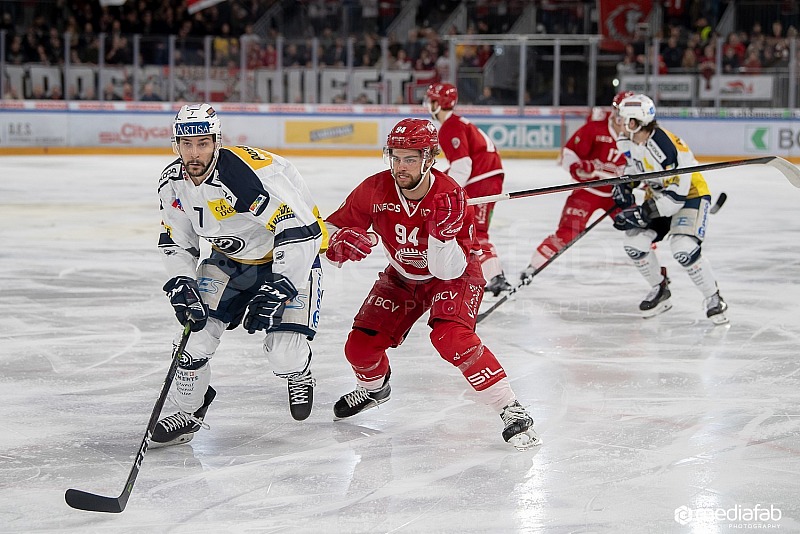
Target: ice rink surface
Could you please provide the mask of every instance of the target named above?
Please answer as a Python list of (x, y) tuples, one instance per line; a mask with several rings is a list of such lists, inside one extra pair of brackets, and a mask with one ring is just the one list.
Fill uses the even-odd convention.
[[(714, 327), (704, 316), (701, 295), (663, 245), (657, 250), (672, 279), (673, 310), (647, 321), (637, 316), (637, 306), (649, 288), (624, 255), (619, 232), (603, 222), (477, 329), (503, 364), (521, 401), (529, 407), (544, 445), (521, 453), (502, 441), (500, 416), (478, 403), (463, 377), (432, 350), (425, 322), (418, 323), (405, 344), (389, 354), (393, 369), (391, 401), (346, 421), (333, 422), (332, 404), (355, 384), (342, 350), (353, 316), (386, 259), (380, 251), (339, 271), (326, 262), (322, 326), (314, 343), (315, 408), (309, 420), (297, 423), (289, 415), (285, 381), (273, 376), (260, 350), (260, 336), (228, 331), (214, 359), (212, 383), (218, 393), (202, 429), (188, 445), (148, 451), (126, 510), (118, 515), (73, 510), (64, 503), (64, 490), (74, 488), (114, 497), (120, 494), (169, 364), (172, 338), (180, 328), (161, 289), (166, 278), (156, 246), (159, 229), (157, 180), (169, 157), (1, 157), (0, 340), (0, 532), (153, 533), (716, 533), (760, 529), (800, 532), (800, 192), (771, 167), (743, 167), (706, 174), (714, 196), (726, 191), (729, 201), (711, 220), (704, 252), (712, 264), (729, 309), (730, 325)], [(499, 203), (491, 231), (509, 277), (514, 282), (536, 244), (555, 229), (565, 193)], [(364, 159), (293, 159), (311, 186), (323, 215), (330, 214), (361, 179), (384, 168), (380, 156)], [(506, 192), (568, 182), (570, 177), (551, 161), (507, 160)]]

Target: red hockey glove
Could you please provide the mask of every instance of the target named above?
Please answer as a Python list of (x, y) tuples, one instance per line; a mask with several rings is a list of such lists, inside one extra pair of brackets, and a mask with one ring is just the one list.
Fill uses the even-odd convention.
[(466, 196), (462, 187), (453, 191), (445, 193), (439, 193), (434, 196), (434, 210), (427, 224), (429, 234), (434, 237), (442, 241), (453, 239), (461, 230), (466, 212)]
[(596, 166), (594, 162), (589, 160), (583, 160), (573, 163), (570, 167), (570, 174), (576, 181), (582, 182), (590, 180), (594, 178), (593, 174), (596, 169)]
[(359, 261), (367, 257), (373, 248), (377, 243), (377, 237), (373, 234), (368, 234), (364, 229), (352, 227), (346, 227), (338, 230), (330, 237), (326, 257), (331, 261), (335, 263), (342, 263), (348, 260), (355, 261)]

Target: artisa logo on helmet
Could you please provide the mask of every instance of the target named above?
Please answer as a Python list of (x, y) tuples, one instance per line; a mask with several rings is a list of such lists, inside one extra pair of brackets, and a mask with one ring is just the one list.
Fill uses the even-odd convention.
[(176, 131), (176, 136), (190, 136), (211, 135), (209, 122), (203, 122), (181, 123), (176, 123), (175, 127)]

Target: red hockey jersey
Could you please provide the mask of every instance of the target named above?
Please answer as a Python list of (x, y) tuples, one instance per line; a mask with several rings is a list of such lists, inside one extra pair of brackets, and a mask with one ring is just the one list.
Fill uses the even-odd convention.
[[(437, 193), (455, 190), (459, 186), (451, 178), (440, 171), (432, 169), (432, 185), (426, 196), (417, 203), (408, 200), (400, 193), (389, 170), (383, 171), (367, 178), (352, 191), (345, 202), (325, 220), (338, 228), (355, 227), (367, 230), (371, 229), (380, 236), (389, 263), (403, 276), (412, 280), (426, 280), (433, 277), (428, 268), (428, 233), (426, 223), (433, 210), (433, 198)], [(466, 257), (481, 250), (474, 236), (474, 209), (468, 205), (463, 227), (456, 238)]]
[[(439, 129), (439, 140), (441, 148), (450, 165), (451, 176), (462, 186), (499, 174), (503, 173), (501, 158), (494, 145), (486, 134), (468, 120), (454, 113), (443, 122)], [(472, 162), (469, 176), (458, 176), (455, 171), (459, 166), (456, 162), (464, 158), (469, 158)]]

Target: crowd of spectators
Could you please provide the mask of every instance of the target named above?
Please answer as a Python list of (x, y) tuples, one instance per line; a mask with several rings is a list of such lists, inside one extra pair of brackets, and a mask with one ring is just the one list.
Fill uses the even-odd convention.
[[(5, 64), (80, 65), (167, 65), (170, 59), (167, 35), (175, 36), (174, 63), (179, 66), (204, 66), (208, 60), (212, 66), (235, 73), (243, 61), (248, 69), (311, 66), (315, 57), (318, 66), (384, 67), (393, 70), (431, 71), (431, 79), (448, 79), (451, 51), (438, 31), (458, 32), (454, 27), (445, 30), (443, 25), (461, 0), (439, 0), (419, 3), (415, 27), (402, 36), (388, 31), (405, 4), (404, 0), (227, 0), (190, 15), (185, 0), (129, 0), (119, 6), (103, 6), (93, 0), (46, 2), (0, 4), (34, 11), (1, 13), (0, 30), (5, 30)], [(705, 16), (688, 19), (670, 19), (662, 34), (657, 69), (663, 73), (699, 73), (708, 78), (717, 72), (717, 34)], [(786, 67), (788, 60), (789, 40), (797, 35), (797, 28), (775, 21), (766, 32), (756, 23), (747, 31), (736, 31), (724, 36), (721, 65), (724, 73), (757, 73), (773, 67)], [(469, 0), (467, 34), (502, 34), (508, 32), (525, 8), (526, 0)], [(575, 1), (537, 0), (537, 31), (548, 33), (577, 33), (598, 31), (589, 21), (587, 2)], [(491, 45), (459, 45), (455, 50), (457, 68), (481, 70), (496, 51)], [(618, 75), (644, 72), (647, 63), (645, 35), (628, 45), (617, 67)], [(135, 98), (129, 81), (97, 89), (109, 100)], [(138, 99), (158, 100), (158, 80), (140, 80)], [(490, 87), (477, 87), (469, 99), (476, 104), (500, 102)], [(47, 89), (32, 88), (33, 98), (63, 98), (61, 87)], [(94, 88), (68, 89), (69, 98), (94, 98)], [(138, 35), (138, 57), (134, 58), (134, 35)], [(383, 38), (388, 40), (388, 54), (384, 55), (381, 44)], [(212, 36), (209, 59), (205, 37)], [(257, 32), (255, 22), (264, 19)], [(6, 93), (6, 99), (20, 96)], [(21, 20), (31, 20), (22, 27)]]
[[(698, 73), (708, 80), (716, 74), (719, 64), (723, 74), (757, 74), (775, 68), (787, 68), (790, 60), (790, 41), (798, 36), (798, 30), (793, 26), (785, 28), (779, 20), (772, 22), (768, 32), (764, 32), (760, 22), (755, 22), (749, 30), (732, 31), (723, 37), (710, 27), (705, 17), (700, 17), (691, 28), (670, 24), (659, 41), (658, 72), (662, 74), (691, 74)], [(626, 45), (624, 57), (616, 67), (619, 75), (645, 72), (647, 58), (646, 39), (642, 38), (631, 44)], [(721, 62), (717, 62), (718, 44), (722, 39)], [(649, 70), (653, 73), (655, 66), (651, 65)]]

